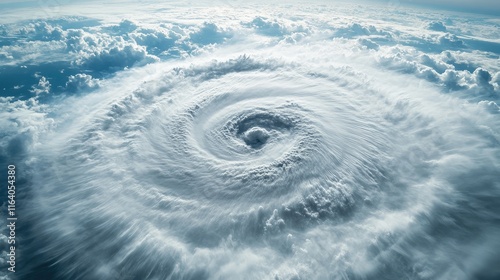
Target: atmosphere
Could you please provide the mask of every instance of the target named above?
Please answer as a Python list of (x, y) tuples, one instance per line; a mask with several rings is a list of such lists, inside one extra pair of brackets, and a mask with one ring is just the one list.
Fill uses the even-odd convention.
[(419, 5), (427, 5), (431, 7), (436, 7), (449, 10), (455, 10), (467, 12), (476, 12), (489, 14), (496, 15), (497, 19), (500, 14), (500, 2), (495, 0), (478, 0), (474, 1), (466, 0), (402, 0), (397, 2)]
[(0, 1), (0, 154), (1, 182), (0, 280), (99, 280), (174, 279), (365, 280), (369, 279), (460, 280), (500, 280), (500, 55), (499, 1), (381, 1), (352, 3), (341, 1), (218, 1), (207, 3), (163, 1), (41, 1)]

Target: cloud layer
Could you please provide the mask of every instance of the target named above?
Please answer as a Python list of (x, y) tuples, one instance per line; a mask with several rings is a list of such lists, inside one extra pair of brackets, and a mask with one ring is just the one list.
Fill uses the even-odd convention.
[(500, 124), (499, 119), (500, 70), (498, 32), (495, 19), (405, 9), (389, 6), (260, 4), (233, 6), (229, 3), (182, 8), (145, 2), (140, 7), (123, 1), (112, 18), (91, 3), (59, 7), (57, 17), (4, 22), (0, 27), (0, 70), (2, 75), (0, 164), (15, 164), (25, 175), (19, 209), (25, 223), (19, 233), (23, 238), (20, 278), (39, 279), (42, 270), (46, 279), (121, 279), (143, 277), (154, 279), (361, 279), (452, 279), (489, 278), (500, 275), (492, 264), (498, 259), (499, 213)]

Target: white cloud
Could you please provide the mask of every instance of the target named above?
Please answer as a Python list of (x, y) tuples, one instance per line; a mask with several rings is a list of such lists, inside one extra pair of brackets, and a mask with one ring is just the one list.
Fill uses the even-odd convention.
[(481, 101), (480, 100), (479, 105), (482, 106), (491, 113), (494, 114), (500, 114), (500, 107), (496, 102), (492, 101)]
[(254, 29), (257, 33), (262, 35), (274, 37), (281, 37), (294, 38), (295, 41), (299, 35), (306, 36), (312, 32), (312, 31), (308, 25), (307, 27), (307, 23), (300, 21), (294, 21), (281, 18), (269, 18), (261, 16), (257, 16), (249, 22), (242, 22), (242, 26)]
[(24, 26), (19, 30), (19, 34), (26, 37), (30, 40), (49, 41), (61, 40), (63, 37), (63, 31), (60, 26), (53, 26), (43, 21), (38, 21), (40, 22), (31, 23), (26, 26)]
[(88, 69), (100, 71), (114, 71), (119, 70), (136, 65), (142, 65), (160, 60), (156, 57), (148, 54), (144, 47), (132, 44), (120, 39), (116, 41), (112, 41), (100, 48), (98, 47), (93, 47), (91, 51), (87, 50), (79, 52), (79, 58), (75, 61), (77, 65), (80, 65)]
[(391, 38), (392, 37), (392, 33), (386, 31), (378, 30), (375, 26), (371, 25), (367, 26), (354, 22), (356, 23), (351, 23), (346, 26), (341, 27), (336, 30), (336, 32), (335, 36), (342, 37), (350, 38), (362, 36), (374, 35), (378, 35), (383, 36), (387, 38)]
[(217, 43), (221, 43), (227, 38), (231, 36), (215, 24), (213, 23), (204, 23), (202, 27), (201, 27), (196, 31), (190, 34), (190, 40), (194, 43), (204, 45), (212, 44)]
[(464, 42), (461, 40), (455, 35), (449, 33), (445, 33), (447, 34), (442, 35), (437, 38), (437, 43), (442, 46), (449, 47), (459, 48), (465, 46)]
[(41, 76), (39, 81), (38, 84), (32, 86), (31, 90), (29, 91), (37, 95), (46, 94), (47, 94), (50, 92), (51, 86), (50, 82), (43, 76)]
[(439, 31), (446, 32), (447, 30), (445, 25), (441, 22), (439, 22), (433, 21), (428, 24), (427, 28), (434, 31)]
[(77, 91), (88, 90), (97, 89), (99, 86), (99, 80), (95, 79), (90, 75), (86, 74), (78, 74), (76, 75), (70, 75), (68, 78), (68, 82), (66, 82), (66, 89), (69, 91)]
[[(142, 2), (140, 6), (122, 1), (114, 4), (94, 2), (59, 7), (68, 17), (14, 22), (0, 27), (10, 40), (0, 46), (1, 67), (27, 65), (11, 69), (40, 73), (27, 86), (36, 97), (0, 97), (0, 162), (16, 157), (36, 183), (36, 189), (26, 189), (36, 211), (27, 210), (25, 222), (37, 228), (36, 239), (43, 235), (44, 244), (22, 249), (43, 255), (25, 266), (26, 272), (47, 260), (59, 276), (82, 270), (87, 278), (113, 278), (148, 274), (154, 278), (283, 278), (326, 279), (340, 276), (374, 279), (412, 275), (416, 278), (457, 279), (478, 275), (499, 253), (480, 249), (493, 244), (498, 232), (491, 227), (498, 218), (498, 206), (494, 203), (500, 195), (498, 168), (500, 68), (494, 46), (496, 32), (486, 27), (492, 19), (470, 19), (428, 11), (399, 10), (354, 4), (296, 6), (290, 2), (272, 5), (173, 6), (167, 3)], [(42, 63), (64, 61), (51, 69)], [(76, 12), (88, 13), (89, 18), (73, 17)], [(66, 94), (54, 96), (56, 89)], [(477, 28), (481, 37), (472, 36)], [(99, 243), (87, 238), (95, 235)]]

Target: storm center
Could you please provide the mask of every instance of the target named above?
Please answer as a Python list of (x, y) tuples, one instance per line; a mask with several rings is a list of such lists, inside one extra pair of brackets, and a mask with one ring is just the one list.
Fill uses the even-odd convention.
[(253, 148), (259, 148), (261, 147), (266, 143), (270, 136), (269, 133), (266, 129), (259, 127), (253, 127), (244, 133), (243, 138), (243, 139), (247, 145)]

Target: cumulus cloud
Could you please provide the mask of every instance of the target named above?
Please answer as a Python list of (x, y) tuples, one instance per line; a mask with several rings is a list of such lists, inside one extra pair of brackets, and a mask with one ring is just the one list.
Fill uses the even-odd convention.
[(494, 80), (495, 75), (491, 71), (476, 66), (469, 61), (460, 57), (464, 54), (462, 52), (454, 53), (447, 51), (436, 54), (427, 54), (411, 47), (399, 47), (383, 47), (376, 55), (376, 61), (381, 65), (388, 68), (400, 71), (404, 73), (412, 73), (421, 78), (445, 86), (448, 90), (457, 91), (461, 91), (466, 90), (471, 98), (481, 97), (497, 99), (499, 91)]
[(478, 104), (483, 107), (489, 112), (493, 114), (500, 114), (500, 107), (496, 102), (492, 101), (480, 101)]
[(46, 94), (47, 94), (50, 92), (51, 86), (50, 82), (43, 76), (41, 76), (39, 81), (38, 84), (32, 86), (31, 90), (29, 91), (37, 95)]
[(260, 17), (256, 17), (250, 22), (246, 24), (247, 26), (252, 27), (259, 31), (261, 34), (269, 36), (279, 36), (283, 35), (286, 31), (286, 29), (280, 24), (275, 20), (270, 20), (266, 18)]
[[(30, 40), (11, 46), (0, 46), (0, 58), (7, 64), (19, 64), (31, 61), (61, 59), (81, 69), (76, 72), (86, 72), (94, 76), (100, 76), (104, 73), (113, 73), (122, 69), (174, 58), (186, 58), (194, 54), (201, 54), (203, 48), (222, 43), (236, 34), (237, 27), (228, 28), (216, 22), (202, 22), (192, 25), (165, 23), (155, 25), (147, 24), (135, 19), (125, 19), (116, 24), (100, 24), (98, 20), (74, 17), (60, 20), (37, 20), (18, 25), (3, 25), (3, 32), (10, 36), (18, 33)], [(443, 32), (445, 34), (426, 35), (424, 31), (417, 33), (394, 32), (392, 27), (362, 21), (356, 22), (339, 18), (338, 22), (328, 20), (316, 26), (302, 19), (266, 16), (253, 16), (250, 20), (240, 22), (243, 27), (252, 29), (259, 34), (276, 38), (281, 42), (295, 44), (307, 38), (330, 32), (333, 39), (357, 40), (353, 44), (346, 42), (350, 47), (346, 52), (347, 56), (362, 49), (371, 50), (386, 65), (392, 68), (396, 67), (405, 72), (413, 73), (426, 80), (452, 86), (454, 90), (461, 89), (450, 77), (450, 71), (456, 71), (460, 81), (475, 83), (480, 80), (464, 78), (469, 75), (460, 71), (468, 71), (471, 75), (479, 65), (495, 67), (495, 63), (487, 59), (487, 54), (467, 52), (468, 45), (463, 40), (447, 30), (444, 22), (453, 23), (450, 19), (427, 21), (425, 28)], [(388, 56), (386, 44), (390, 47), (396, 43), (402, 44), (401, 53)], [(404, 46), (417, 48), (414, 54), (409, 54)], [(434, 55), (424, 54), (428, 49), (438, 53), (439, 59)], [(450, 50), (466, 50), (458, 54), (451, 54)], [(494, 91), (498, 91), (494, 81), (491, 81)], [(462, 69), (463, 65), (469, 65), (467, 69)], [(495, 72), (488, 68), (492, 76)], [(52, 90), (60, 90), (59, 85)], [(326, 32), (323, 26), (329, 26)], [(56, 77), (45, 77), (49, 79)]]
[(213, 23), (206, 22), (191, 26), (173, 24), (145, 25), (138, 22), (126, 19), (117, 24), (96, 26), (96, 22), (86, 18), (73, 18), (69, 20), (37, 20), (23, 24), (11, 24), (5, 26), (5, 33), (16, 41), (16, 44), (0, 45), (0, 61), (7, 65), (17, 65), (58, 61), (65, 61), (84, 71), (99, 72), (95, 74), (111, 73), (134, 66), (140, 66), (166, 59), (185, 57), (194, 52), (198, 52), (202, 49), (216, 43), (221, 43), (232, 36), (231, 30), (227, 30)]
[(12, 97), (0, 97), (0, 125), (1, 129), (0, 136), (0, 163), (5, 165), (15, 163), (24, 166), (30, 158), (26, 156), (39, 142), (39, 138), (52, 127), (53, 123), (52, 119), (46, 117), (46, 107), (35, 98), (31, 98), (27, 100), (17, 100)]
[(340, 28), (336, 29), (336, 33), (335, 36), (342, 37), (350, 38), (355, 37), (371, 35), (381, 35), (387, 37), (385, 38), (390, 38), (392, 37), (392, 33), (387, 31), (377, 29), (377, 27), (370, 25), (366, 26), (359, 23), (354, 22)]
[(79, 74), (75, 75), (71, 75), (68, 77), (68, 81), (66, 83), (66, 89), (69, 91), (73, 92), (85, 90), (90, 90), (97, 89), (99, 86), (99, 80), (95, 79), (90, 75), (86, 74)]
[(60, 26), (54, 26), (44, 21), (38, 21), (40, 22), (35, 22), (23, 27), (19, 30), (19, 34), (28, 38), (31, 40), (48, 41), (53, 41), (62, 39), (64, 35), (64, 31), (62, 30)]
[(456, 48), (460, 48), (465, 46), (465, 43), (461, 40), (455, 35), (454, 34), (446, 33), (446, 34), (439, 36), (437, 39), (438, 44), (442, 46), (452, 47)]
[(369, 39), (365, 38), (360, 38), (359, 40), (358, 38), (358, 43), (363, 46), (367, 48), (367, 49), (378, 50), (380, 46), (376, 43)]
[(495, 90), (493, 84), (491, 83), (492, 79), (492, 76), (490, 72), (486, 70), (479, 67), (471, 74), (471, 78), (474, 84), (473, 83), (473, 88), (477, 88), (476, 89), (482, 96), (493, 95)]
[(488, 87), (493, 86), (490, 83), (492, 79), (492, 77), (490, 73), (486, 70), (481, 68), (477, 68), (473, 73), (473, 78), (477, 85), (485, 87)]
[[(180, 45), (177, 42), (182, 39), (183, 34), (176, 33), (172, 30), (165, 28), (160, 27), (158, 28), (143, 28), (138, 32), (134, 32), (127, 35), (131, 38), (139, 45), (146, 47), (148, 52), (152, 54), (160, 57), (163, 55), (168, 55), (170, 50)], [(184, 48), (182, 45), (179, 47)]]
[(446, 27), (442, 22), (438, 22), (435, 21), (428, 23), (427, 27), (429, 30), (445, 32), (447, 31)]
[(103, 48), (94, 48), (85, 52), (81, 52), (79, 58), (75, 61), (77, 65), (81, 65), (89, 69), (99, 71), (114, 71), (136, 65), (143, 65), (160, 60), (156, 57), (148, 54), (144, 47), (128, 43), (122, 40), (121, 40), (111, 42)]
[(132, 32), (136, 30), (138, 27), (137, 23), (129, 19), (123, 19), (117, 26), (113, 26), (112, 29), (114, 31), (118, 33), (119, 34), (127, 35), (127, 34)]
[(493, 85), (496, 91), (500, 93), (500, 71), (498, 72), (496, 72), (493, 77), (491, 82), (492, 82)]
[(418, 58), (419, 58), (419, 62), (425, 65), (430, 67), (439, 73), (442, 73), (448, 69), (453, 68), (452, 65), (446, 63), (438, 58), (434, 55), (422, 54), (420, 54)]
[(207, 45), (208, 44), (221, 43), (224, 39), (228, 37), (228, 33), (220, 29), (216, 24), (212, 23), (204, 23), (203, 26), (196, 31), (190, 34), (191, 41), (197, 44)]
[(455, 71), (455, 70), (448, 69), (442, 74), (441, 75), (441, 79), (443, 82), (443, 84), (452, 90), (459, 90), (466, 89), (467, 87), (467, 83), (464, 75), (460, 72)]
[(306, 25), (302, 23), (288, 20), (272, 18), (257, 16), (251, 21), (242, 23), (243, 26), (247, 27), (252, 28), (262, 35), (278, 37), (287, 35), (300, 34), (306, 34), (311, 33), (310, 28)]

